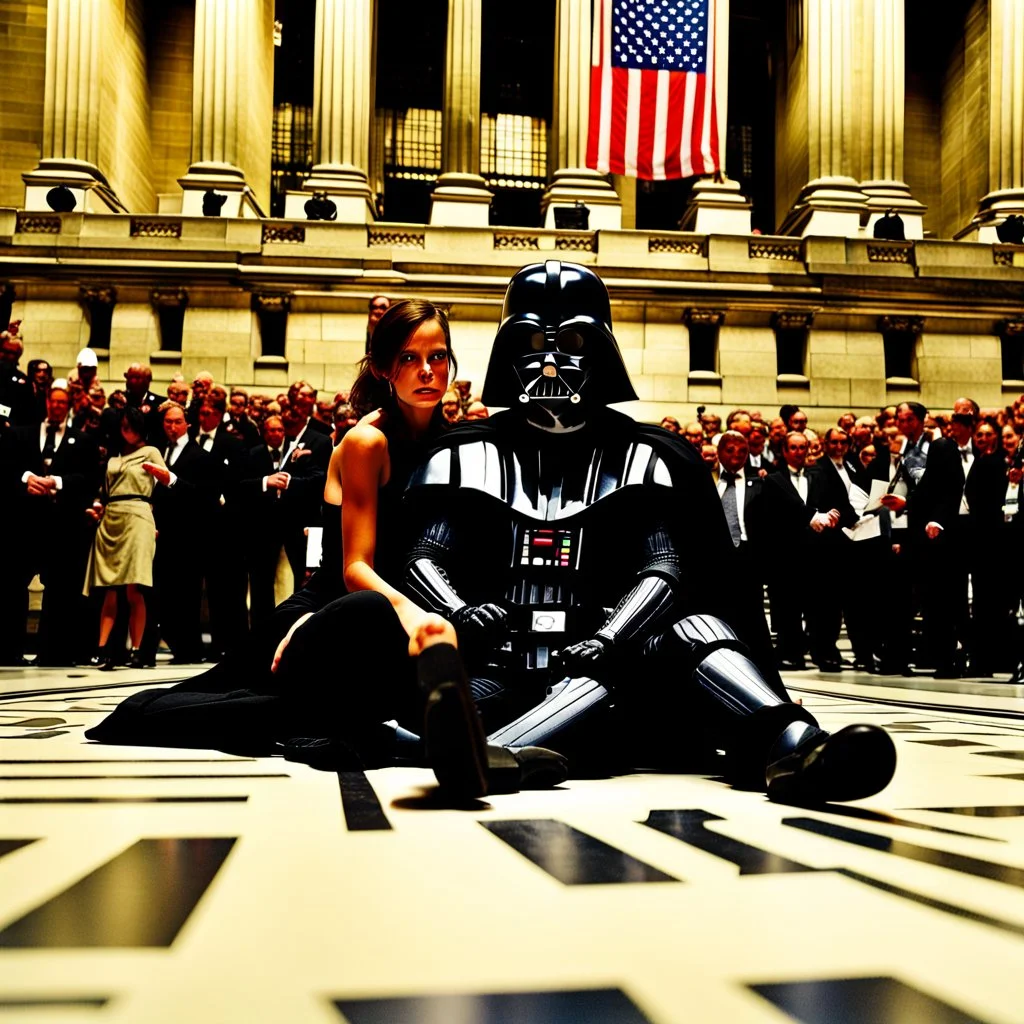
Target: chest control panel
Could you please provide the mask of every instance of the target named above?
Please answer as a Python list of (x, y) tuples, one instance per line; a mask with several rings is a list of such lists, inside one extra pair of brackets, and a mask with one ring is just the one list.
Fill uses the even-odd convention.
[(571, 529), (537, 528), (529, 526), (522, 528), (519, 545), (519, 566), (539, 566), (574, 569), (578, 568), (580, 547), (580, 531)]

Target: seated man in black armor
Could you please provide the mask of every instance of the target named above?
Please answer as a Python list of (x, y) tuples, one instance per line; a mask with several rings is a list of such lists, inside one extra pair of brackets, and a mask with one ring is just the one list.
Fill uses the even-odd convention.
[[(481, 400), (509, 410), (452, 432), (411, 480), (408, 499), (424, 524), (409, 559), (407, 585), (419, 602), (453, 622), (491, 744), (546, 746), (569, 755), (574, 771), (694, 766), (691, 753), (726, 751), (726, 774), (740, 785), (765, 788), (772, 799), (802, 803), (863, 798), (885, 788), (895, 770), (895, 750), (889, 735), (875, 726), (851, 725), (833, 735), (821, 730), (808, 710), (791, 701), (776, 673), (757, 664), (759, 654), (769, 654), (757, 594), (714, 593), (716, 585), (728, 587), (733, 547), (713, 483), (696, 453), (677, 437), (610, 410), (607, 405), (636, 398), (613, 335), (608, 294), (597, 274), (581, 266), (552, 261), (523, 268), (509, 285)], [(697, 546), (688, 538), (707, 535), (715, 537)]]

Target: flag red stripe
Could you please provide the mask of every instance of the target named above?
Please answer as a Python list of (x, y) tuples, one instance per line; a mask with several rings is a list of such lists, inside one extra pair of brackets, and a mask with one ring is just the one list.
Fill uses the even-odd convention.
[(640, 103), (641, 113), (637, 149), (637, 178), (650, 180), (653, 176), (653, 154), (655, 134), (655, 113), (657, 102), (657, 76), (660, 72), (652, 71), (644, 71), (641, 78), (641, 96)]
[(710, 133), (710, 151), (714, 167), (710, 170), (716, 170), (721, 166), (719, 156), (718, 122), (717, 109), (717, 97), (716, 90), (712, 89), (711, 100), (711, 117), (712, 121)]
[(629, 82), (629, 72), (627, 68), (613, 67), (611, 71), (612, 75), (611, 141), (609, 157), (609, 173), (621, 174), (625, 173), (625, 161), (624, 157), (627, 121), (627, 106)]
[(686, 75), (681, 73), (671, 73), (669, 79), (669, 102), (666, 135), (667, 139), (666, 150), (665, 173), (667, 180), (681, 177), (680, 143), (686, 96)]
[(590, 110), (586, 160), (586, 167), (597, 168), (600, 140), (601, 106), (602, 68), (600, 64), (591, 67), (590, 96)]
[(704, 164), (702, 153), (702, 143), (704, 119), (705, 85), (707, 76), (703, 74), (693, 75), (694, 81), (693, 97), (692, 101), (694, 105), (690, 149), (693, 174), (700, 174), (709, 173)]

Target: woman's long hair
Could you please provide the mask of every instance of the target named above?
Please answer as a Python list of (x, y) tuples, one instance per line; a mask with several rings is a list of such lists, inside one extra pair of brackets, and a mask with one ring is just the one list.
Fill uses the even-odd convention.
[[(404, 419), (396, 400), (390, 378), (394, 371), (397, 358), (411, 336), (421, 324), (434, 319), (441, 327), (451, 368), (450, 378), (454, 378), (458, 371), (458, 364), (452, 349), (448, 320), (444, 310), (425, 300), (411, 299), (394, 303), (383, 315), (374, 328), (369, 350), (360, 362), (358, 374), (350, 393), (350, 404), (360, 417), (378, 408), (383, 409), (396, 424)], [(444, 422), (440, 401), (431, 422), (431, 432)]]

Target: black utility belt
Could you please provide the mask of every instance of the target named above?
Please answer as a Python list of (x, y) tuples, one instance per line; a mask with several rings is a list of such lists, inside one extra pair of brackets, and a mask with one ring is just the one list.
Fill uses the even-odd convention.
[(141, 501), (151, 505), (153, 497), (135, 494), (125, 494), (111, 497), (107, 499), (106, 504), (110, 504), (118, 502), (131, 501)]

